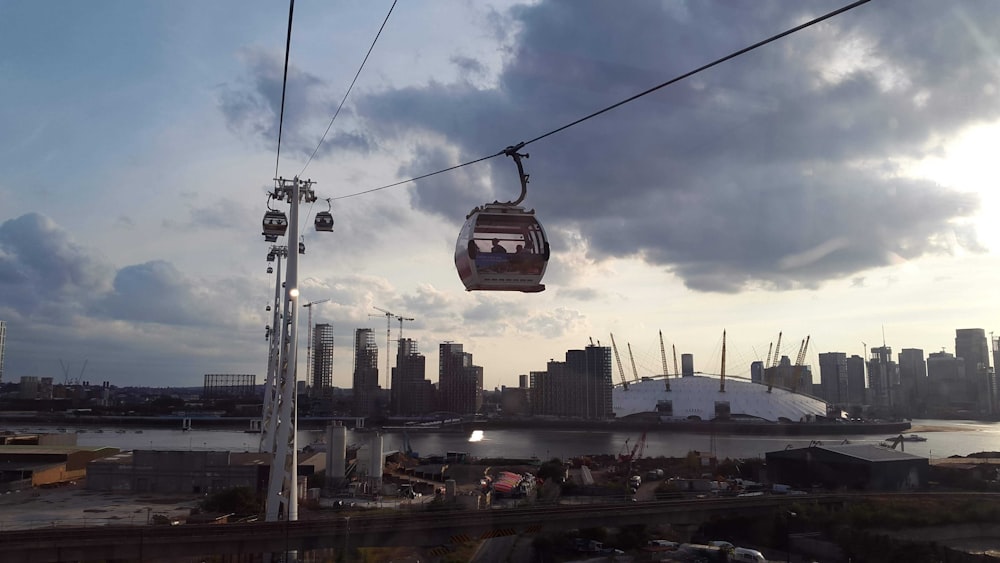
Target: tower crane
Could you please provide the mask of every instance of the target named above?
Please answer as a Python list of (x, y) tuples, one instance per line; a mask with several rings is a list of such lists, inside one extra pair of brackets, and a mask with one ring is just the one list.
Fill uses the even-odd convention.
[(413, 321), (416, 319), (397, 315), (396, 318), (399, 322), (400, 328), (399, 326), (398, 340), (402, 341), (402, 337), (403, 323), (405, 321)]
[(616, 344), (612, 333), (611, 336), (612, 346), (618, 368), (621, 378), (623, 389), (628, 391), (629, 385), (624, 372)]
[(309, 333), (307, 340), (307, 369), (310, 377), (309, 384), (313, 383), (315, 374), (313, 370), (311, 352), (311, 345), (314, 338), (312, 320), (312, 306), (327, 302), (331, 299), (327, 298), (303, 304), (303, 307), (308, 308), (307, 322)]
[[(385, 373), (387, 389), (389, 386), (389, 376), (391, 361), (391, 349), (390, 345), (391, 339), (391, 322), (395, 315), (389, 311), (373, 306), (374, 309), (383, 313), (387, 322), (387, 328), (386, 351), (387, 357)], [(369, 317), (377, 317), (383, 315), (371, 315), (370, 313)]]
[(396, 314), (381, 308), (373, 306), (375, 310), (380, 311), (383, 315), (369, 315), (369, 317), (379, 317), (384, 315), (387, 320), (387, 337), (386, 352), (387, 356), (386, 369), (386, 389), (390, 387), (391, 357), (391, 325), (392, 319), (398, 319), (400, 326), (398, 340), (402, 340), (403, 321), (413, 321), (416, 319)]
[(668, 393), (670, 390), (670, 385), (669, 374), (664, 344), (663, 342), (662, 331), (659, 331), (660, 344), (661, 352), (661, 358), (663, 374), (665, 382), (665, 389)]

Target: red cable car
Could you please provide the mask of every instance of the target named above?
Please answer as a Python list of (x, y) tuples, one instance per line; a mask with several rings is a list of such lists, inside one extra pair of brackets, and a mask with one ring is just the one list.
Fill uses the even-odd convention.
[(528, 175), (524, 173), (520, 158), (529, 156), (516, 153), (524, 144), (505, 149), (505, 154), (514, 158), (521, 181), (521, 195), (516, 201), (503, 203), (495, 202), (477, 207), (470, 212), (457, 240), (455, 254), (455, 262), (458, 273), (467, 290), (543, 292), (546, 287), (541, 283), (550, 254), (549, 245), (543, 228), (536, 218), (533, 210), (526, 210), (518, 205), (525, 198)]

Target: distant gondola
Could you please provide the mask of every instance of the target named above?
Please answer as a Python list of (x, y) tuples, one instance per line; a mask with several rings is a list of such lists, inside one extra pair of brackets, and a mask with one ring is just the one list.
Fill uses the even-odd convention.
[(331, 211), (329, 208), (331, 200), (327, 199), (328, 207), (328, 211), (321, 211), (316, 214), (314, 221), (314, 226), (316, 231), (325, 232), (332, 232), (334, 229), (334, 219)]
[(276, 242), (279, 236), (285, 235), (288, 227), (288, 221), (284, 212), (277, 210), (269, 209), (265, 214), (262, 222), (263, 228), (262, 234), (267, 242)]

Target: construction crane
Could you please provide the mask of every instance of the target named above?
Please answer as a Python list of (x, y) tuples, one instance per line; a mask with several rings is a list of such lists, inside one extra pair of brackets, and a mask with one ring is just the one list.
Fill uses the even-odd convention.
[(670, 390), (670, 383), (669, 374), (663, 339), (662, 335), (662, 331), (659, 331), (659, 335), (661, 352), (661, 358), (663, 374), (665, 382), (665, 389), (668, 393)]
[(406, 317), (401, 316), (397, 315), (396, 318), (399, 322), (399, 331), (397, 340), (400, 341), (402, 340), (403, 322), (406, 321), (414, 321), (414, 318)]
[(303, 307), (308, 308), (307, 323), (309, 334), (307, 340), (307, 368), (309, 376), (308, 384), (314, 383), (314, 377), (311, 353), (311, 345), (314, 337), (313, 333), (312, 316), (312, 306), (327, 302), (331, 299), (327, 298), (303, 304)]
[(380, 311), (383, 315), (369, 315), (369, 317), (379, 317), (384, 315), (387, 320), (387, 337), (386, 352), (387, 356), (386, 367), (386, 380), (385, 387), (387, 390), (390, 386), (391, 358), (391, 325), (392, 319), (397, 319), (400, 324), (398, 339), (400, 342), (402, 338), (403, 321), (413, 321), (416, 319), (396, 314), (381, 308), (373, 306), (375, 310)]
[[(390, 385), (391, 357), (391, 349), (390, 345), (391, 341), (391, 324), (392, 320), (395, 316), (394, 314), (386, 310), (373, 306), (374, 309), (383, 313), (387, 322), (387, 329), (386, 350), (387, 358), (385, 370), (385, 388), (388, 389)], [(369, 317), (378, 317), (383, 315), (371, 315), (370, 313)]]
[(611, 338), (613, 351), (621, 378), (623, 390), (628, 390), (629, 385), (624, 372), (618, 351), (613, 335), (612, 333), (610, 336)]
[(646, 442), (646, 433), (644, 430), (639, 439), (631, 449), (628, 448), (629, 441), (627, 438), (623, 448), (619, 456), (619, 465), (624, 468), (627, 475), (631, 474), (634, 461), (642, 458)]
[(726, 352), (726, 332), (724, 328), (722, 343), (722, 353), (720, 379), (720, 392), (725, 392), (725, 374)]
[(633, 382), (639, 382), (640, 380), (639, 376), (638, 376), (633, 354), (630, 343), (627, 342), (627, 347), (628, 351), (633, 374)]

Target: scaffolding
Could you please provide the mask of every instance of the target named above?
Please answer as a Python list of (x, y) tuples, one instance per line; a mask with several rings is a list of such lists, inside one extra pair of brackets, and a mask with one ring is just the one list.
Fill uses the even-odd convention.
[(248, 398), (257, 396), (256, 374), (205, 374), (202, 399), (227, 398)]

